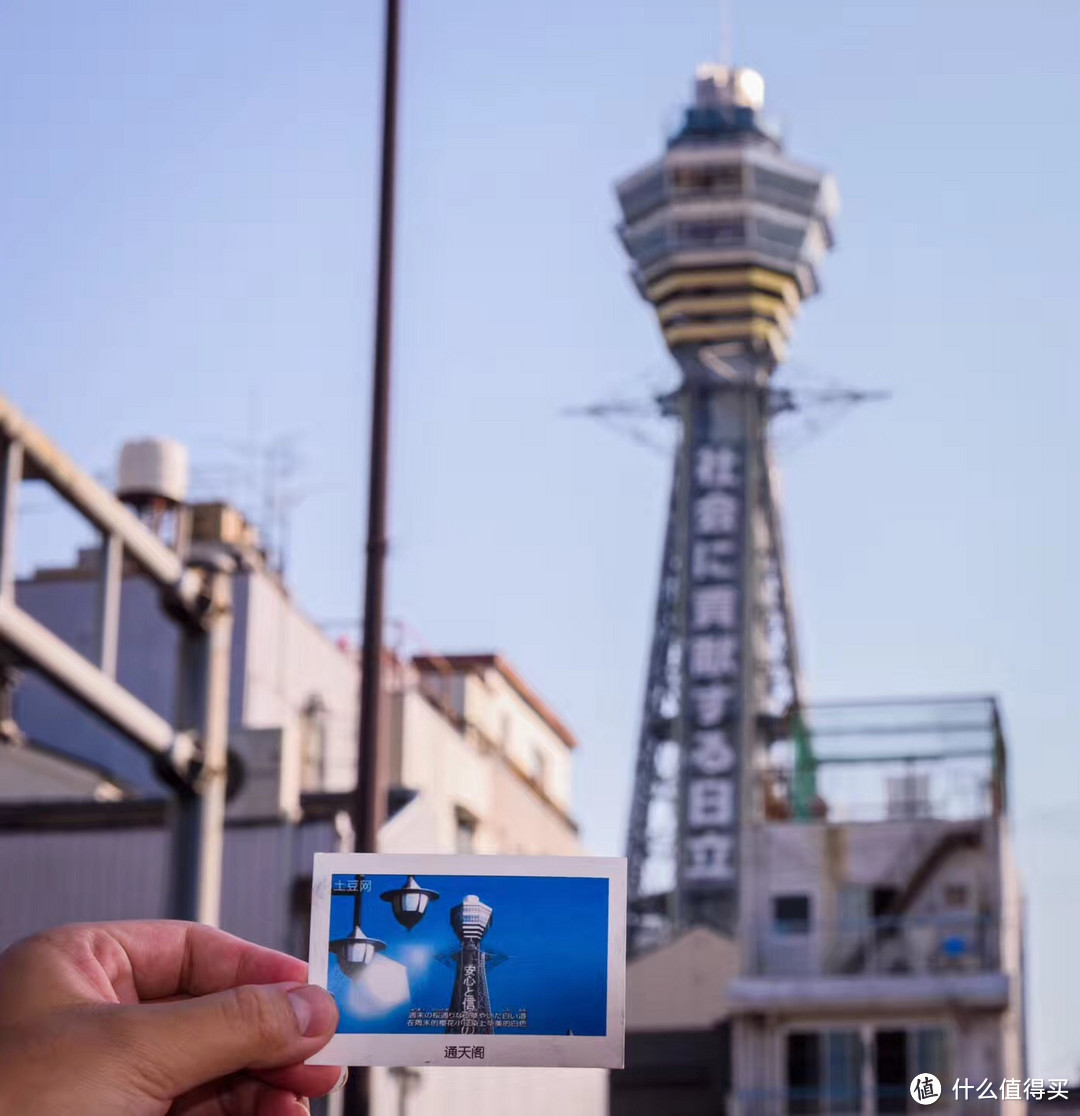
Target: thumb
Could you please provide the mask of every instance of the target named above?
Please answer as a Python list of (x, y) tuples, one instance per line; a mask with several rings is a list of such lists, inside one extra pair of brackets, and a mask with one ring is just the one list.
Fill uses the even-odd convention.
[(245, 1069), (268, 1069), (300, 1063), (326, 1045), (336, 1029), (339, 1014), (333, 999), (323, 988), (288, 983), (273, 985), (248, 985), (188, 1000), (126, 1008), (102, 1014), (99, 1019), (110, 1031), (109, 1046), (124, 1058), (136, 1078), (134, 1085), (155, 1098), (166, 1102), (202, 1084)]

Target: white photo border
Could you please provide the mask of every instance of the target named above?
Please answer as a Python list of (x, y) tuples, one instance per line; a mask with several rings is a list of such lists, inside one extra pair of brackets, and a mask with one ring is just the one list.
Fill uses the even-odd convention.
[[(602, 1036), (541, 1036), (498, 1034), (481, 1036), (485, 1052), (482, 1066), (624, 1067), (626, 948), (626, 861), (620, 858), (435, 854), (316, 853), (313, 871), (309, 958), (309, 982), (326, 989), (328, 980), (331, 881), (334, 874), (580, 877), (608, 879), (608, 953), (606, 1034)], [(316, 1065), (385, 1066), (479, 1066), (474, 1061), (444, 1058), (449, 1036), (443, 1034), (395, 1035), (340, 1033), (307, 1062)]]

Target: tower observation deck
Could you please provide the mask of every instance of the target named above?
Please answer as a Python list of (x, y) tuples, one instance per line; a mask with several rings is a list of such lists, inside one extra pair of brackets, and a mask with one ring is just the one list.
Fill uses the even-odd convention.
[(694, 99), (661, 156), (616, 186), (623, 219), (618, 231), (632, 262), (631, 275), (641, 295), (652, 304), (681, 376), (679, 388), (662, 402), (681, 422), (682, 436), (675, 466), (629, 825), (630, 949), (637, 952), (681, 929), (701, 923), (735, 935), (739, 921), (740, 832), (762, 808), (753, 772), (764, 766), (768, 745), (798, 722), (800, 702), (798, 660), (767, 441), (772, 372), (785, 357), (801, 302), (819, 291), (818, 267), (832, 244), (838, 197), (831, 178), (786, 156), (778, 133), (763, 120), (764, 80), (754, 70), (706, 65), (697, 72)]

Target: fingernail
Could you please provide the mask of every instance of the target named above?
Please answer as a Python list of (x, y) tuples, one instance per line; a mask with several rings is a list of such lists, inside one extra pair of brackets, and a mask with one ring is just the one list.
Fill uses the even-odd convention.
[(349, 1067), (345, 1066), (341, 1070), (340, 1074), (333, 1088), (329, 1092), (328, 1096), (337, 1093), (344, 1088), (349, 1076)]
[(331, 996), (324, 989), (309, 985), (295, 988), (287, 994), (296, 1018), (298, 1029), (306, 1037), (331, 1033), (336, 1025), (337, 1009)]

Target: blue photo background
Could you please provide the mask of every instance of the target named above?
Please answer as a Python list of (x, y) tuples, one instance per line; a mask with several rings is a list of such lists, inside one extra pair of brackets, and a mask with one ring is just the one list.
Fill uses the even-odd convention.
[[(381, 893), (403, 886), (405, 875), (367, 875), (371, 888), (363, 893), (362, 920), (365, 936), (387, 942), (387, 948), (359, 981), (348, 979), (331, 951), (327, 984), (341, 1010), (340, 1033), (441, 1034), (444, 1029), (408, 1027), (411, 1010), (448, 1011), (452, 1000), (456, 963), (451, 959), (461, 945), (450, 924), (450, 912), (468, 895), (476, 895), (493, 910), (492, 923), (481, 945), (486, 953), (498, 956), (488, 964), (487, 975), (492, 1013), (527, 1011), (527, 1027), (509, 1030), (496, 1027), (496, 1034), (602, 1036), (606, 1034), (608, 951), (608, 880), (604, 878), (509, 876), (417, 876), (419, 886), (439, 892), (441, 898), (430, 903), (422, 920), (410, 932), (397, 922), (390, 903), (380, 899)], [(331, 900), (329, 940), (348, 938), (353, 932), (354, 896), (334, 895)], [(357, 877), (334, 875), (335, 885)], [(407, 1000), (400, 1000), (407, 976)], [(371, 994), (369, 988), (382, 989), (383, 995)]]

